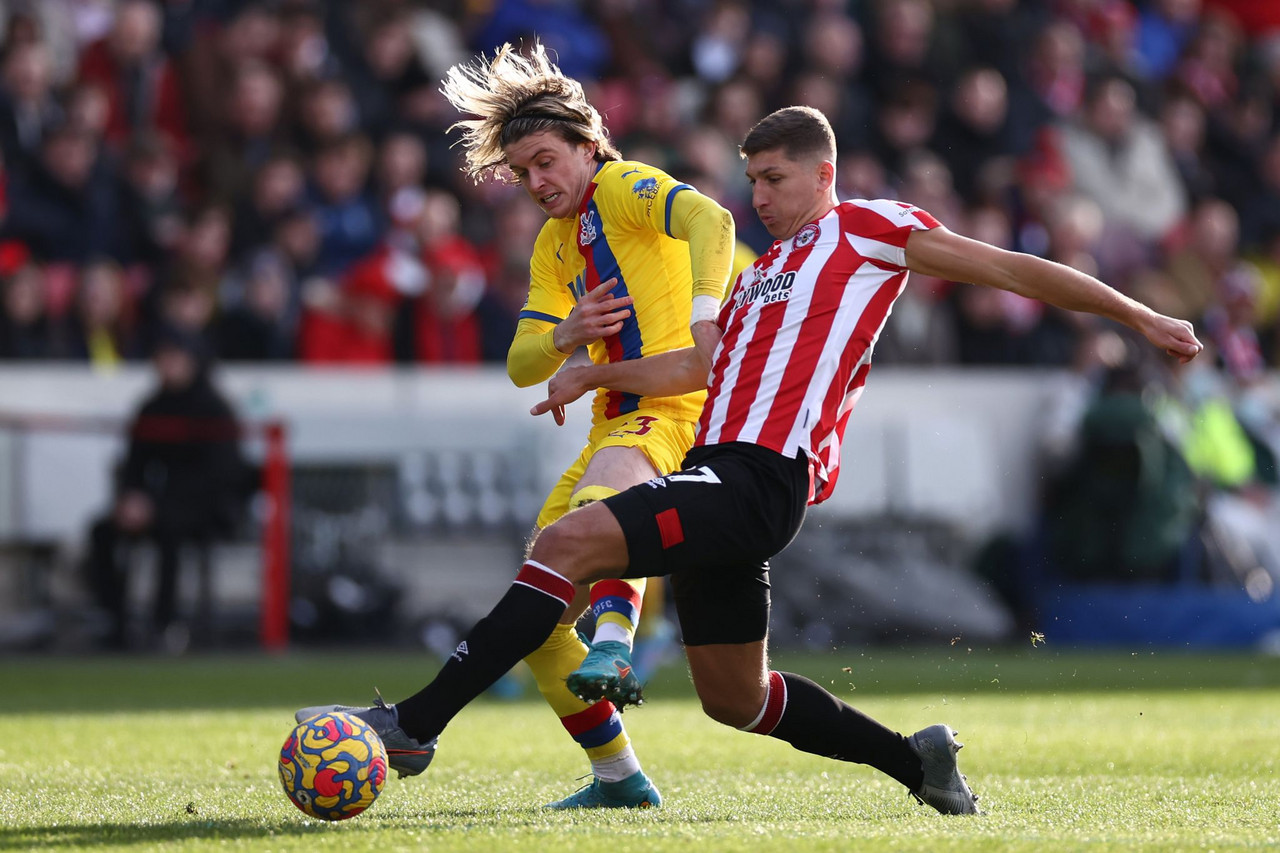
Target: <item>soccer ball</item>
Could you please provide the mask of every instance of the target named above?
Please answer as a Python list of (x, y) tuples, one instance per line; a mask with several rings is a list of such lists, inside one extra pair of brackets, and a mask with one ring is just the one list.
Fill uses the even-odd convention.
[(387, 776), (387, 755), (379, 736), (366, 722), (350, 713), (334, 712), (319, 715), (296, 725), (281, 749), (278, 769), (284, 791), (292, 802), (307, 815), (327, 821), (343, 820), (359, 814), (371, 805), (383, 789)]

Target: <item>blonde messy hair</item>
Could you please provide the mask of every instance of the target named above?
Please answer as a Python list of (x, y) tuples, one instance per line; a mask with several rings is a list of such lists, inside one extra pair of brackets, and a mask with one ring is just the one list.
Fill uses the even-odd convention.
[(565, 75), (550, 61), (542, 44), (535, 41), (527, 56), (519, 55), (508, 42), (497, 51), (492, 61), (486, 63), (483, 54), (474, 63), (455, 65), (447, 72), (441, 91), (459, 112), (480, 116), (476, 119), (460, 120), (449, 128), (462, 130), (461, 142), (466, 150), (466, 173), (477, 182), (507, 164), (504, 147), (536, 132), (551, 131), (570, 144), (596, 143), (596, 161), (620, 160), (621, 156), (611, 141), (598, 112), (586, 99), (581, 84)]

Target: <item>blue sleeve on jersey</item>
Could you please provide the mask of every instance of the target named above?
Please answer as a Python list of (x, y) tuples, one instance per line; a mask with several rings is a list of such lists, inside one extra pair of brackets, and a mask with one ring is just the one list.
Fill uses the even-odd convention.
[(553, 324), (557, 324), (564, 319), (552, 315), (541, 312), (529, 310), (526, 309), (519, 312), (518, 319), (529, 319), (545, 321)]
[(687, 184), (680, 184), (670, 190), (667, 196), (665, 209), (664, 229), (668, 237), (673, 237), (670, 230), (671, 215), (673, 204), (675, 197), (680, 191), (693, 188)]

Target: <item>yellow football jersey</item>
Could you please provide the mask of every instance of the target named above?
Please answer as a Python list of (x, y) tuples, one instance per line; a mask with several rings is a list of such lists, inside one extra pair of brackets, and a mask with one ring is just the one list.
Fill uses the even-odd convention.
[[(616, 362), (691, 346), (690, 321), (693, 284), (689, 244), (671, 236), (671, 209), (677, 193), (691, 188), (655, 168), (633, 161), (602, 163), (588, 188), (576, 218), (547, 220), (536, 241), (530, 263), (530, 293), (519, 318), (548, 324), (543, 331), (567, 317), (580, 297), (611, 277), (619, 279), (612, 295), (633, 297), (632, 311), (618, 334), (592, 343), (587, 350), (595, 363)], [(640, 409), (659, 408), (681, 418), (696, 420), (706, 396), (704, 390), (676, 397), (653, 398), (599, 389), (593, 402), (593, 422), (599, 423)]]

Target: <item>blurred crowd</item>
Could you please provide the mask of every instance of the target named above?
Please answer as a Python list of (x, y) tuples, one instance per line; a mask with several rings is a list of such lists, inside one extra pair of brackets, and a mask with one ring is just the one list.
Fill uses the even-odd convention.
[[(1084, 269), (1165, 312), (1195, 320), (1231, 382), (1251, 383), (1280, 358), (1280, 3), (1220, 0), (493, 0), (0, 0), (0, 358), (81, 360), (100, 367), (146, 356), (167, 326), (203, 336), (221, 359), (336, 364), (467, 363), (503, 359), (527, 285), (527, 257), (543, 215), (512, 185), (468, 182), (448, 128), (457, 118), (437, 89), (448, 66), (536, 33), (555, 52), (564, 71), (583, 81), (625, 156), (652, 163), (719, 199), (735, 214), (742, 240), (758, 253), (770, 242), (753, 215), (735, 143), (768, 110), (798, 102), (823, 109), (837, 131), (841, 197), (893, 197), (919, 204), (954, 230)], [(1097, 351), (1095, 322), (1003, 292), (915, 278), (876, 350), (881, 363), (1073, 365)]]

